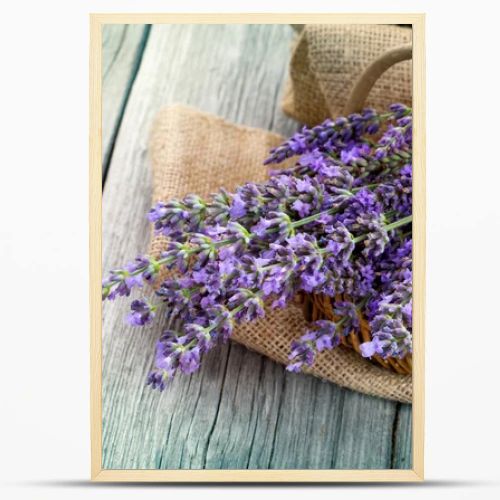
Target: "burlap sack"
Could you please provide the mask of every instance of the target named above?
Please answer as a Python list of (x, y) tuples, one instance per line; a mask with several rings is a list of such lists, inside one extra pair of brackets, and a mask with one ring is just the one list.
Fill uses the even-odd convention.
[[(220, 118), (180, 106), (174, 106), (160, 112), (153, 126), (150, 145), (150, 152), (153, 169), (153, 202), (184, 196), (190, 192), (205, 196), (223, 187), (231, 191), (238, 185), (247, 181), (263, 181), (268, 175), (262, 163), (270, 148), (280, 143), (284, 138), (263, 130), (229, 124)], [(402, 402), (411, 402), (412, 392), (411, 377), (398, 375), (378, 367), (346, 348), (340, 347), (332, 351), (325, 351), (319, 355), (313, 367), (307, 371), (311, 374), (357, 391)], [(283, 364), (287, 364), (291, 341), (298, 338), (304, 331), (306, 324), (300, 309), (292, 305), (283, 310), (268, 310), (265, 318), (254, 323), (241, 325), (236, 328), (232, 338), (236, 341)], [(165, 238), (152, 236), (151, 253), (156, 256), (164, 247)]]
[[(282, 105), (285, 112), (300, 122), (310, 126), (318, 124), (328, 118), (335, 117), (343, 114), (346, 101), (354, 83), (365, 68), (375, 59), (389, 49), (401, 45), (411, 43), (411, 29), (394, 25), (307, 25), (301, 30), (293, 47), (288, 80), (286, 84)], [(394, 102), (401, 102), (411, 106), (412, 86), (412, 70), (411, 61), (406, 61), (393, 66), (378, 81), (370, 93), (366, 106), (381, 110), (387, 109), (388, 105)]]

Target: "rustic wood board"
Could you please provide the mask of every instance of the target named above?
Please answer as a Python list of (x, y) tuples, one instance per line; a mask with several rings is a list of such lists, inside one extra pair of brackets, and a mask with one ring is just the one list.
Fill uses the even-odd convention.
[(125, 108), (142, 56), (146, 40), (149, 34), (149, 26), (141, 25), (106, 25), (103, 31), (103, 65), (102, 72), (103, 76), (102, 87), (103, 102), (102, 115), (102, 131), (103, 179), (106, 175), (114, 144), (115, 138), (121, 122)]
[[(199, 373), (177, 378), (166, 392), (159, 394), (144, 385), (151, 364), (158, 331), (168, 323), (165, 317), (149, 329), (134, 329), (124, 323), (128, 300), (103, 305), (103, 467), (109, 469), (234, 469), (243, 468), (262, 469), (305, 468), (318, 469), (411, 468), (411, 407), (359, 394), (309, 376), (284, 372), (283, 367), (233, 342), (208, 354)], [(114, 64), (124, 66), (113, 71), (118, 81), (107, 84), (121, 94), (112, 98), (121, 102), (121, 118), (113, 118), (116, 127), (103, 198), (103, 270), (113, 268), (146, 251), (149, 239), (149, 226), (144, 215), (150, 207), (151, 179), (147, 150), (150, 127), (155, 114), (167, 104), (182, 103), (220, 115), (233, 122), (265, 128), (288, 136), (298, 125), (282, 114), (280, 107), (280, 95), (286, 75), (293, 30), (288, 25), (156, 25), (141, 34), (141, 26), (135, 28), (131, 51), (140, 51), (140, 60), (131, 65), (129, 57), (116, 58)], [(105, 27), (104, 38), (109, 46), (119, 46), (116, 38), (124, 35), (117, 27)]]

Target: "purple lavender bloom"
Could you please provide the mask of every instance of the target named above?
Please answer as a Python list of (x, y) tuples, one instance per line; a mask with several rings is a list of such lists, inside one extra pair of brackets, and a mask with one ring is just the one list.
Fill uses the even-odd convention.
[[(337, 165), (334, 163), (334, 159), (328, 154), (317, 149), (301, 156), (298, 162), (301, 176), (311, 176), (312, 179), (317, 179), (321, 181), (326, 181), (332, 179), (338, 180), (344, 178), (345, 176), (350, 183), (351, 178), (347, 171), (343, 170)], [(342, 183), (343, 186), (346, 183)]]
[(384, 133), (379, 141), (375, 151), (374, 157), (378, 160), (384, 160), (391, 156), (398, 155), (405, 157), (411, 149), (412, 145), (412, 120), (411, 116), (405, 116), (397, 120), (396, 126), (390, 125)]
[(402, 313), (403, 319), (405, 324), (410, 328), (412, 327), (412, 302), (411, 300), (406, 304), (404, 305), (402, 309)]
[(263, 185), (262, 193), (257, 200), (260, 205), (259, 209), (252, 211), (257, 216), (263, 216), (270, 212), (282, 211), (290, 199), (295, 197), (296, 193), (295, 178), (290, 175), (283, 175), (282, 173), (278, 173), (268, 179), (270, 180)]
[(240, 195), (238, 193), (234, 195), (231, 206), (230, 211), (230, 215), (233, 219), (237, 219), (243, 217), (247, 214), (245, 203), (242, 199)]
[(299, 193), (307, 193), (313, 191), (314, 189), (311, 182), (311, 177), (307, 176), (305, 176), (301, 178), (297, 178), (295, 181), (296, 185), (296, 188)]
[(245, 289), (239, 289), (228, 301), (229, 304), (235, 312), (234, 317), (238, 322), (245, 321), (250, 322), (263, 317), (265, 313), (264, 310), (264, 304), (261, 297), (255, 293)]
[(387, 243), (389, 242), (389, 237), (382, 225), (373, 223), (371, 228), (371, 232), (367, 234), (367, 236), (363, 243), (364, 244), (364, 248), (362, 252), (366, 257), (376, 257), (380, 256), (383, 252)]
[(246, 250), (251, 238), (251, 234), (244, 226), (237, 222), (233, 221), (228, 223), (227, 230), (227, 234), (231, 241), (225, 245), (220, 247), (218, 251), (218, 255), (221, 260), (230, 259), (241, 256)]
[(359, 331), (360, 326), (359, 315), (358, 309), (354, 303), (347, 301), (338, 301), (334, 303), (333, 311), (336, 315), (342, 319), (337, 324), (338, 333), (343, 336), (347, 336), (353, 331)]
[(287, 239), (288, 246), (292, 249), (295, 255), (296, 265), (296, 274), (300, 282), (301, 287), (304, 291), (311, 292), (315, 291), (317, 287), (324, 283), (326, 279), (326, 274), (320, 270), (323, 263), (323, 256), (316, 239), (312, 236), (308, 234), (299, 233), (292, 237)]
[(176, 341), (176, 333), (170, 330), (166, 330), (156, 345), (155, 366), (148, 379), (148, 384), (151, 384), (155, 388), (162, 390), (165, 388), (166, 383), (172, 379), (176, 373), (178, 366), (178, 358), (180, 350), (180, 345)]
[[(376, 295), (367, 303), (366, 315), (370, 322), (370, 327), (374, 344), (377, 348), (376, 353), (385, 358), (392, 356), (402, 358), (411, 352), (412, 345), (411, 326), (411, 304), (412, 284), (411, 261), (411, 238), (401, 243), (396, 240), (391, 240), (378, 262), (379, 282), (376, 289)], [(365, 349), (369, 349), (368, 345)]]
[(384, 359), (391, 356), (402, 358), (407, 354), (411, 352), (411, 334), (404, 326), (400, 317), (386, 314), (381, 314), (372, 321), (370, 323), (371, 332), (373, 340), (377, 339), (377, 349), (376, 353), (380, 355)]
[(180, 335), (176, 332), (171, 330), (166, 330), (157, 345), (155, 364), (156, 370), (160, 370), (172, 377), (178, 369), (182, 372), (188, 374), (192, 373), (198, 369), (200, 365), (200, 348), (197, 344), (197, 340), (190, 334)]
[(310, 214), (312, 208), (311, 204), (307, 203), (304, 203), (302, 200), (298, 199), (292, 204), (293, 209), (297, 212), (300, 217), (303, 218)]
[(178, 233), (185, 229), (187, 220), (189, 222), (189, 213), (185, 208), (182, 203), (176, 200), (174, 200), (168, 203), (159, 202), (152, 208), (148, 214), (148, 218), (150, 222), (153, 222), (155, 231), (158, 234), (163, 234), (167, 236)]
[(147, 215), (149, 221), (154, 223), (163, 218), (167, 215), (168, 211), (167, 207), (166, 209), (166, 204), (162, 202), (158, 202), (153, 208), (151, 208)]
[(383, 212), (383, 207), (376, 195), (366, 188), (362, 188), (346, 201), (344, 210), (336, 219), (340, 221), (355, 235), (364, 234), (368, 232), (374, 224), (380, 224), (380, 220)]
[[(190, 253), (190, 248), (189, 244), (185, 243), (181, 243), (176, 241), (169, 241), (167, 245), (167, 250), (161, 253), (161, 258), (165, 263), (165, 267), (172, 269), (176, 268), (182, 273), (186, 272), (188, 268)], [(194, 243), (197, 244), (198, 240)], [(193, 240), (197, 240), (194, 237)]]
[(198, 370), (200, 366), (200, 347), (196, 346), (192, 348), (181, 352), (179, 356), (179, 367), (181, 371), (186, 374), (192, 373)]
[(371, 341), (365, 342), (360, 345), (361, 355), (366, 358), (370, 358), (376, 354), (382, 354), (384, 349), (384, 344), (377, 336)]
[(142, 287), (144, 279), (149, 282), (153, 282), (159, 271), (160, 267), (155, 260), (147, 256), (138, 256), (134, 261), (125, 265), (123, 269), (117, 269), (110, 272), (108, 277), (103, 280), (102, 285), (102, 298), (112, 300), (119, 296), (129, 296), (133, 288)]
[[(212, 308), (207, 311), (207, 313), (209, 324), (216, 324), (215, 330), (217, 334), (217, 338), (221, 340), (222, 342), (226, 342), (230, 337), (234, 328), (234, 320), (232, 315), (228, 308), (222, 305), (218, 304)], [(211, 339), (212, 341), (214, 337), (212, 335)], [(211, 343), (208, 347), (212, 347)], [(206, 347), (201, 347), (206, 350)]]
[[(238, 187), (233, 199), (234, 210), (236, 210), (236, 214), (231, 216), (233, 219), (240, 218), (245, 216), (251, 220), (255, 220), (260, 215), (263, 208), (262, 206), (263, 198), (263, 192), (267, 186), (255, 183), (247, 183), (242, 186)], [(235, 202), (234, 198), (238, 197)], [(242, 214), (244, 210), (246, 213)]]
[(323, 351), (325, 349), (332, 349), (340, 344), (340, 338), (337, 334), (337, 327), (334, 321), (321, 320), (316, 321), (312, 324), (315, 328), (315, 337), (316, 347), (319, 352)]
[(310, 366), (314, 363), (316, 352), (320, 352), (326, 349), (332, 349), (336, 347), (340, 344), (340, 338), (337, 333), (337, 328), (335, 322), (324, 320), (320, 320), (313, 323), (303, 336), (297, 341), (293, 341), (291, 347), (291, 352), (289, 356), (291, 362), (287, 367), (287, 371), (299, 372), (303, 365)]
[(252, 233), (261, 238), (263, 238), (266, 236), (267, 232), (274, 222), (271, 220), (263, 218), (261, 218), (258, 223), (251, 228), (252, 232)]
[(118, 296), (129, 296), (133, 287), (137, 286), (138, 287), (142, 286), (142, 280), (138, 277), (129, 277), (120, 270), (114, 270), (116, 271), (111, 271), (109, 277), (103, 280), (102, 285), (102, 298), (105, 299), (113, 300)]
[[(304, 127), (283, 144), (271, 150), (269, 158), (265, 160), (264, 164), (279, 163), (292, 156), (308, 153), (318, 150), (326, 152), (332, 152), (343, 149), (349, 141), (358, 140), (364, 133), (376, 133), (380, 125), (381, 117), (372, 109), (365, 109), (361, 113), (348, 116), (347, 118), (341, 117), (334, 120), (328, 119), (321, 124), (310, 128)], [(391, 117), (400, 116), (401, 112), (399, 110)]]
[(281, 242), (283, 241), (294, 233), (292, 221), (287, 213), (283, 212), (269, 212), (266, 219), (262, 218), (256, 225), (251, 228), (252, 233), (259, 237), (260, 239), (271, 242)]
[(183, 200), (184, 208), (189, 215), (186, 217), (188, 229), (191, 231), (199, 231), (203, 227), (205, 218), (206, 218), (207, 205), (202, 198), (197, 195), (193, 194), (188, 194)]
[(376, 350), (373, 341), (369, 341), (362, 343), (360, 346), (361, 355), (366, 358), (370, 358), (375, 354)]
[(398, 119), (408, 115), (412, 112), (411, 108), (401, 103), (394, 103), (389, 106), (389, 110), (393, 113), (394, 113), (396, 119)]
[(316, 149), (308, 153), (302, 155), (298, 161), (299, 165), (307, 167), (314, 173), (319, 173), (323, 170), (331, 165), (331, 160), (327, 160), (329, 158), (317, 149)]
[(208, 263), (203, 267), (199, 269), (194, 269), (191, 274), (192, 279), (194, 283), (201, 285), (204, 290), (211, 294), (217, 294), (221, 290), (222, 284), (222, 277), (219, 271), (221, 263), (213, 261)]
[(206, 220), (207, 224), (217, 225), (226, 224), (230, 216), (230, 206), (232, 201), (232, 197), (224, 188), (220, 188), (219, 192), (212, 195), (212, 199), (210, 203), (207, 203), (206, 212)]
[(355, 287), (359, 292), (359, 297), (366, 297), (370, 295), (374, 292), (374, 287), (376, 276), (373, 264), (370, 260), (365, 263), (359, 259), (356, 263), (356, 271), (355, 278), (356, 282)]
[(182, 346), (182, 345), (186, 340), (186, 338), (179, 337), (179, 333), (173, 330), (167, 329), (163, 333), (160, 339), (156, 345), (156, 365), (162, 368), (164, 368), (173, 366), (170, 356), (176, 352), (178, 347)]
[(347, 165), (351, 165), (358, 164), (365, 165), (366, 163), (365, 156), (369, 155), (370, 151), (369, 145), (365, 143), (358, 143), (351, 141), (341, 152), (340, 157), (342, 162)]
[(157, 389), (162, 392), (166, 387), (168, 383), (172, 378), (174, 374), (164, 370), (155, 369), (149, 373), (147, 380), (147, 385), (151, 385), (152, 389)]
[[(170, 315), (184, 324), (181, 332), (166, 330), (158, 342), (154, 369), (148, 377), (148, 385), (162, 390), (177, 372), (192, 373), (199, 368), (202, 355), (231, 336), (235, 322), (254, 321), (264, 315), (264, 301), (275, 307), (284, 307), (300, 291), (334, 297), (334, 312), (337, 322), (315, 322), (293, 345), (288, 370), (295, 371), (312, 364), (317, 353), (337, 346), (342, 336), (359, 328), (359, 314), (370, 322), (372, 339), (361, 346), (365, 356), (405, 357), (412, 349), (412, 284), (411, 239), (406, 236), (411, 229), (412, 193), (412, 129), (411, 108), (393, 104), (389, 113), (379, 114), (369, 109), (301, 130), (282, 145), (274, 149), (266, 163), (278, 163), (293, 156), (298, 156), (295, 166), (273, 172), (266, 182), (244, 184), (231, 193), (221, 190), (205, 200), (196, 195), (154, 205), (148, 216), (158, 233), (168, 236), (168, 247), (157, 260), (146, 256), (110, 273), (103, 283), (103, 299), (129, 295), (133, 288), (155, 280), (163, 267), (177, 271), (177, 276), (163, 281), (156, 293), (165, 302)], [(133, 301), (128, 319), (131, 324), (142, 325), (152, 321), (156, 308), (146, 301)], [(350, 299), (338, 302), (339, 294)]]
[(334, 346), (332, 337), (328, 335), (321, 335), (316, 341), (316, 347), (318, 351), (319, 352), (320, 352), (326, 349), (331, 350)]
[(301, 273), (301, 288), (305, 291), (311, 293), (318, 290), (319, 287), (326, 281), (327, 277), (325, 273), (318, 270), (313, 269), (313, 270), (307, 273)]
[[(355, 247), (352, 235), (342, 223), (336, 223), (335, 225), (328, 228), (327, 231), (327, 244), (325, 250), (325, 255), (330, 258), (330, 262), (335, 262), (340, 261), (344, 263), (348, 262)], [(336, 258), (332, 261), (331, 257)]]
[[(286, 370), (293, 373), (300, 373), (301, 370), (304, 363), (302, 360), (296, 362), (288, 364), (286, 367)], [(294, 344), (292, 344), (292, 349), (294, 346)]]
[(293, 372), (299, 372), (304, 364), (310, 366), (313, 364), (315, 356), (314, 349), (310, 343), (297, 341), (293, 341), (291, 345), (291, 353), (288, 358), (295, 361), (287, 365), (287, 370)]
[(390, 207), (400, 216), (410, 215), (412, 211), (412, 189), (413, 185), (412, 178), (412, 168), (411, 164), (406, 164), (400, 171), (398, 176), (394, 181), (394, 196), (391, 201)]
[(261, 254), (270, 262), (266, 267), (263, 283), (261, 287), (264, 297), (275, 297), (271, 307), (283, 307), (291, 300), (298, 290), (297, 284), (298, 268), (299, 268), (298, 257), (290, 246), (276, 243), (271, 243), (268, 250)]
[(190, 290), (195, 283), (191, 281), (189, 278), (177, 279), (165, 279), (156, 293), (166, 304), (170, 310), (169, 313), (172, 318), (177, 318), (186, 319), (189, 313), (189, 308), (196, 296)]
[(149, 324), (154, 320), (155, 314), (156, 306), (152, 305), (145, 299), (140, 300), (136, 300), (132, 301), (131, 306), (131, 310), (132, 312), (128, 314), (127, 319), (128, 323), (133, 326), (143, 326)]
[(153, 223), (156, 233), (173, 237), (185, 231), (190, 231), (194, 232), (198, 231), (203, 227), (207, 214), (207, 204), (198, 196), (194, 194), (189, 194), (182, 200), (173, 200), (167, 203), (159, 202), (149, 211), (148, 216), (149, 221)]

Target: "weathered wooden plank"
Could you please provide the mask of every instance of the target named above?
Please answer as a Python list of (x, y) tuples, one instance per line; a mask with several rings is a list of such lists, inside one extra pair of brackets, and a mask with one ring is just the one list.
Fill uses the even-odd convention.
[[(381, 469), (391, 468), (392, 442), (393, 425), (396, 418), (396, 404), (382, 399), (377, 399), (377, 404), (367, 405), (364, 396), (357, 392), (346, 391), (340, 425), (340, 434), (335, 458), (332, 464), (332, 468), (339, 469)], [(365, 413), (368, 411), (372, 412), (369, 416)]]
[(282, 401), (270, 468), (303, 468), (326, 469), (332, 468), (332, 464), (339, 439), (339, 419), (344, 403), (345, 391), (329, 383), (323, 383), (312, 377), (287, 377), (282, 396)]
[(412, 406), (403, 404), (398, 406), (398, 413), (396, 423), (394, 430), (393, 447), (392, 468), (397, 469), (412, 469)]
[[(200, 372), (190, 377), (180, 377), (161, 395), (143, 385), (152, 361), (155, 340), (166, 319), (145, 330), (131, 328), (123, 323), (128, 300), (104, 305), (103, 338), (103, 467), (109, 468), (271, 468), (390, 467), (393, 426), (396, 419), (397, 404), (347, 391), (309, 376), (286, 373), (281, 366), (236, 344), (225, 346), (207, 355)], [(162, 106), (179, 102), (221, 115), (232, 121), (270, 129), (288, 136), (297, 125), (281, 113), (278, 96), (285, 76), (292, 30), (287, 26), (154, 25), (152, 29), (116, 140), (103, 199), (103, 268), (110, 269), (147, 250), (149, 228), (144, 216), (150, 204), (151, 179), (147, 154), (148, 133), (154, 116)]]
[(137, 71), (149, 30), (149, 26), (139, 25), (116, 25), (103, 25), (103, 70), (102, 95), (103, 99), (102, 114), (102, 135), (103, 175), (105, 175), (113, 146), (114, 140), (122, 118), (132, 83)]

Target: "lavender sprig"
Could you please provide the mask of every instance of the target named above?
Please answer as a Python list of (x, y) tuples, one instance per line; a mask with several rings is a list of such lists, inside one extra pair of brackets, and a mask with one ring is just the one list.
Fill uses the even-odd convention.
[[(206, 200), (194, 195), (156, 205), (148, 215), (157, 232), (169, 238), (168, 248), (156, 259), (143, 255), (123, 268), (112, 271), (103, 282), (103, 299), (130, 295), (132, 288), (157, 281), (162, 266), (180, 272), (178, 277), (164, 280), (157, 289), (156, 296), (165, 302), (171, 316), (183, 324), (178, 331), (167, 330), (158, 342), (155, 366), (148, 379), (149, 385), (162, 390), (177, 372), (190, 373), (198, 369), (203, 355), (219, 343), (227, 341), (236, 323), (256, 320), (264, 316), (264, 303), (283, 308), (299, 292), (322, 294), (335, 298), (334, 311), (339, 321), (318, 321), (293, 345), (289, 370), (295, 371), (314, 362), (316, 352), (334, 348), (343, 336), (359, 329), (359, 314), (370, 321), (372, 339), (361, 346), (363, 356), (402, 357), (411, 352), (411, 228), (412, 175), (411, 170), (411, 109), (401, 105), (392, 105), (388, 113), (378, 114), (369, 110), (301, 131), (273, 151), (265, 163), (277, 163), (298, 154), (296, 166), (274, 172), (264, 183), (247, 183), (230, 193), (222, 189)], [(133, 301), (128, 321), (135, 326), (151, 324), (158, 307), (145, 299)], [(350, 300), (337, 300), (342, 295)]]

